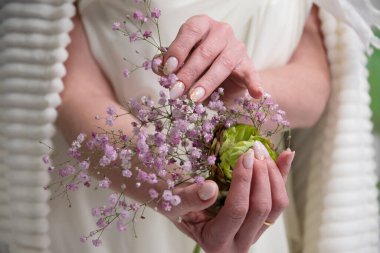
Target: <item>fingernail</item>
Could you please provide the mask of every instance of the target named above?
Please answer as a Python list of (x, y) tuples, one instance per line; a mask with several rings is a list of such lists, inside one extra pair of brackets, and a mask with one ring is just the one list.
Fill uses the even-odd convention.
[(253, 168), (254, 160), (254, 153), (253, 149), (249, 149), (244, 155), (243, 162), (244, 167), (247, 169), (251, 169)]
[(170, 98), (172, 99), (176, 99), (181, 96), (184, 92), (185, 88), (185, 86), (182, 81), (177, 81), (171, 89), (170, 92)]
[(269, 157), (269, 153), (263, 144), (259, 141), (255, 141), (253, 146), (255, 157), (255, 158), (259, 160), (263, 160), (268, 157)]
[(208, 200), (212, 198), (215, 194), (216, 192), (216, 188), (214, 183), (209, 182), (205, 182), (198, 191), (198, 196), (199, 196), (201, 200)]
[(204, 97), (205, 93), (205, 89), (202, 87), (198, 87), (196, 88), (192, 91), (190, 95), (190, 99), (194, 102), (198, 102), (200, 99)]
[(155, 73), (160, 73), (160, 68), (162, 64), (162, 58), (158, 57), (160, 58), (157, 58), (153, 59), (152, 64), (152, 68)]
[(291, 165), (293, 161), (295, 155), (295, 151), (292, 151), (290, 155), (289, 156), (288, 161), (288, 165)]
[(178, 64), (178, 62), (177, 58), (173, 57), (169, 57), (166, 62), (163, 69), (163, 73), (166, 75), (168, 75), (172, 73), (173, 73), (173, 71), (177, 68)]

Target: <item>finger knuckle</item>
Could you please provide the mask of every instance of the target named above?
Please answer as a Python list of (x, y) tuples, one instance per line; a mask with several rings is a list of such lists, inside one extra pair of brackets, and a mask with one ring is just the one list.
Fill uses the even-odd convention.
[(233, 34), (233, 29), (231, 25), (227, 23), (223, 22), (222, 21), (219, 25), (219, 29), (225, 34), (229, 34), (227, 35)]
[(210, 46), (204, 45), (200, 45), (198, 49), (200, 56), (204, 59), (202, 60), (208, 61), (208, 62), (213, 60), (214, 59), (216, 55), (215, 50), (213, 50)]
[(199, 25), (197, 21), (191, 20), (189, 20), (183, 24), (180, 29), (180, 32), (183, 34), (187, 34), (190, 36), (194, 36), (198, 37), (202, 36), (202, 29)]
[(240, 220), (245, 218), (248, 212), (248, 207), (245, 207), (247, 206), (240, 204), (242, 205), (235, 205), (228, 213), (229, 218), (233, 220)]
[(274, 199), (274, 203), (272, 209), (274, 211), (280, 212), (287, 208), (289, 204), (289, 200), (287, 196), (286, 196), (279, 198), (275, 200)]
[(238, 40), (236, 47), (237, 51), (241, 53), (245, 53), (246, 51), (246, 46), (243, 42), (239, 41)]
[(253, 208), (257, 216), (262, 218), (266, 218), (269, 214), (272, 208), (271, 203), (264, 201), (260, 201), (262, 202), (257, 202), (253, 204)]
[(219, 60), (220, 64), (224, 66), (227, 70), (231, 71), (235, 68), (236, 64), (230, 57), (221, 55)]
[(196, 69), (187, 67), (189, 68), (187, 68), (182, 70), (178, 75), (178, 77), (185, 85), (187, 87), (193, 84), (197, 77), (197, 73)]

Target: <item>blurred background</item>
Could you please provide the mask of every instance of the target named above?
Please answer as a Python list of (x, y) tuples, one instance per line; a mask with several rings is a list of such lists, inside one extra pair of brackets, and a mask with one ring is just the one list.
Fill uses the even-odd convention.
[[(369, 79), (371, 86), (370, 94), (371, 94), (372, 101), (371, 105), (373, 113), (372, 119), (374, 124), (375, 141), (376, 149), (376, 153), (378, 174), (380, 178), (380, 119), (380, 50), (375, 50), (374, 54), (373, 54), (369, 60), (368, 68), (369, 70)], [(377, 32), (377, 36), (380, 37), (380, 32)], [(380, 0), (378, 4), (380, 6)], [(380, 181), (378, 185), (380, 187)]]

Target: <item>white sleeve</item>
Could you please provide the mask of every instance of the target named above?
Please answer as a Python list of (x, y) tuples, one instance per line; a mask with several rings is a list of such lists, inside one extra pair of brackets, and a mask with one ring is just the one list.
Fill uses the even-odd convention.
[(367, 49), (369, 49), (371, 45), (375, 47), (380, 49), (380, 39), (375, 36), (372, 30), (372, 28), (380, 29), (380, 10), (374, 7), (370, 0), (314, 0), (314, 3), (334, 16), (339, 20), (345, 22), (354, 29)]

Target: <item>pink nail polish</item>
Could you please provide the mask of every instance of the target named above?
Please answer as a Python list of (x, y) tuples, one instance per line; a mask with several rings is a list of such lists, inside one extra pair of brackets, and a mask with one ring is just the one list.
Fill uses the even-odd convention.
[(252, 169), (254, 164), (254, 153), (253, 149), (249, 149), (244, 155), (243, 160), (243, 166), (247, 169)]
[(172, 99), (176, 99), (180, 97), (184, 93), (185, 89), (185, 85), (181, 81), (177, 81), (171, 89), (170, 92), (170, 98)]
[(196, 88), (192, 91), (190, 95), (190, 99), (195, 102), (197, 102), (204, 97), (206, 91), (205, 90), (203, 87), (198, 87)]
[(178, 65), (178, 59), (174, 57), (169, 57), (166, 62), (163, 69), (163, 73), (166, 75), (168, 75), (174, 72), (175, 68), (176, 69)]
[(209, 182), (205, 182), (198, 191), (198, 195), (201, 200), (208, 200), (212, 198), (216, 193), (216, 188), (214, 183)]

